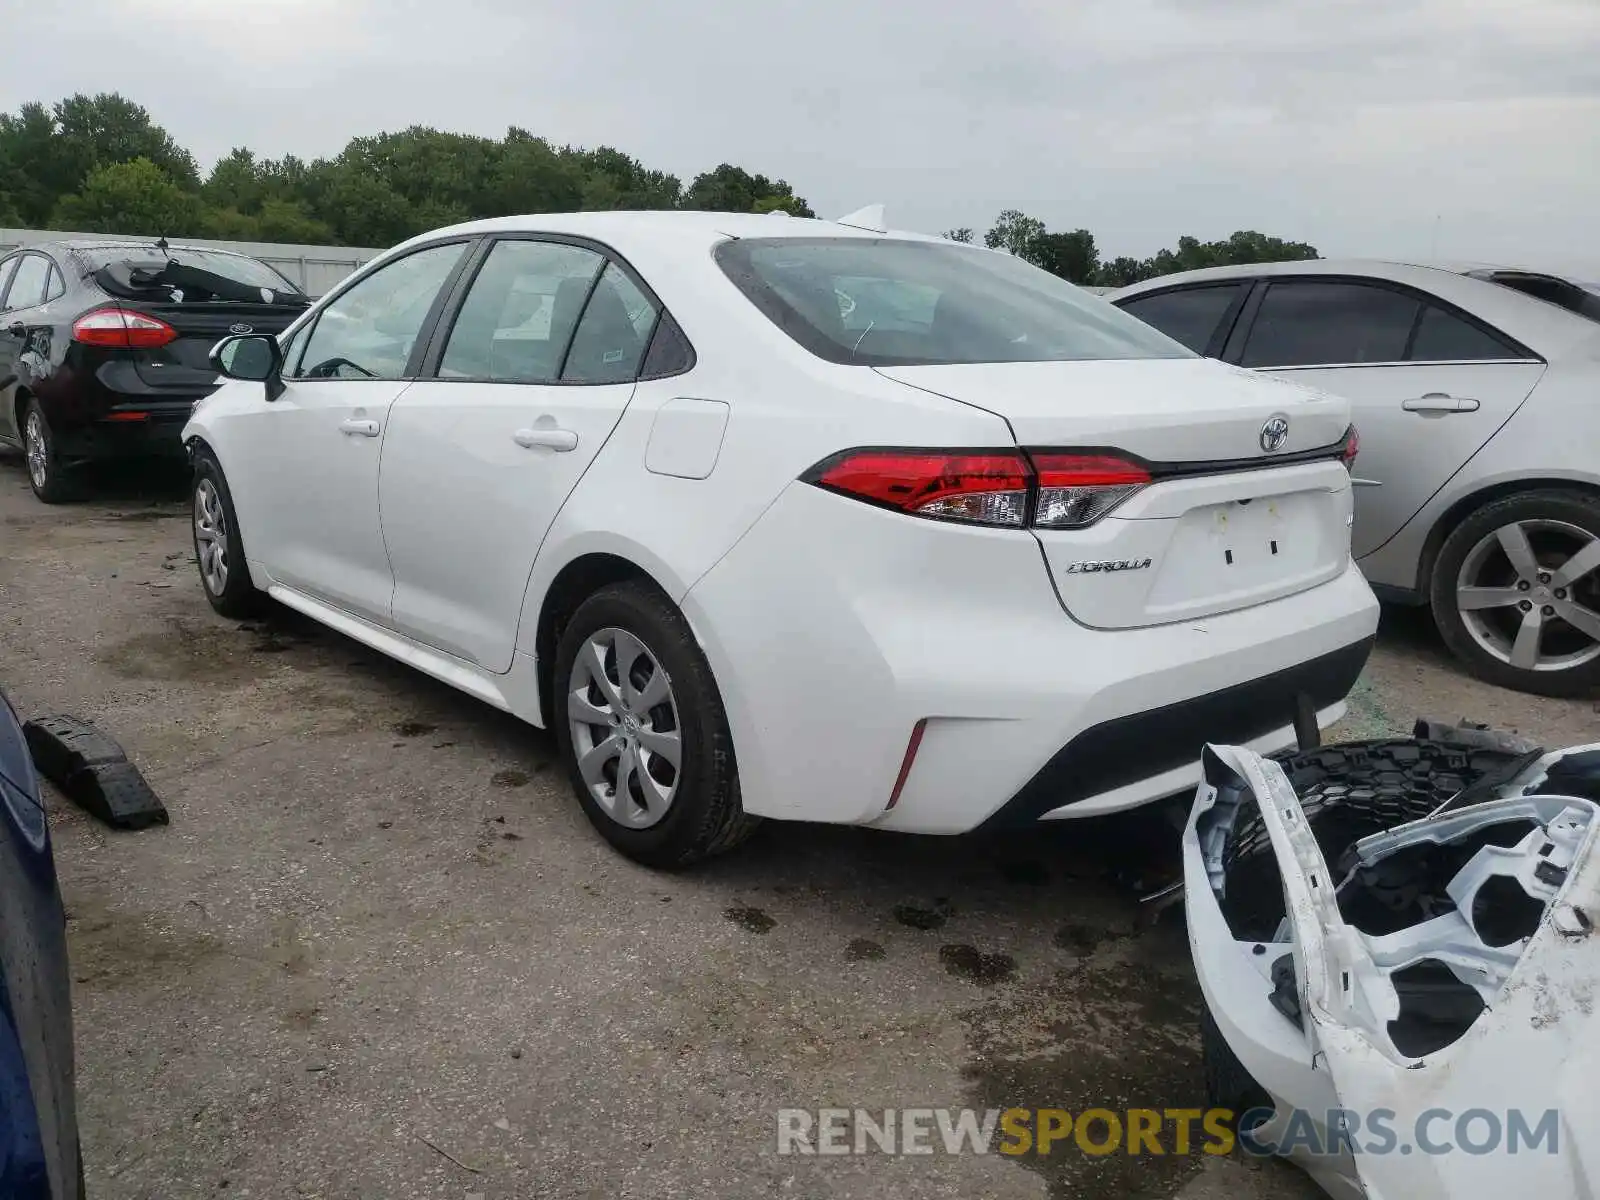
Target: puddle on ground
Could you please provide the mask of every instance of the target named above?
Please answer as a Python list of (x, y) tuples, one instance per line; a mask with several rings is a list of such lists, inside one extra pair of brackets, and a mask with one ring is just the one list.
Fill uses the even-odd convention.
[(930, 908), (907, 904), (896, 905), (892, 911), (895, 920), (906, 927), (926, 931), (934, 930), (943, 927), (954, 911), (947, 899), (938, 898)]
[(183, 618), (167, 617), (159, 630), (130, 637), (97, 654), (97, 660), (114, 673), (129, 680), (190, 681), (204, 683), (226, 683), (245, 682), (262, 676), (267, 669), (251, 651), (251, 646), (230, 627), (192, 624)]
[(760, 908), (752, 907), (731, 907), (724, 910), (724, 917), (735, 924), (751, 932), (764, 935), (777, 925), (777, 921)]
[(855, 938), (848, 943), (844, 956), (847, 962), (856, 962), (879, 961), (886, 957), (885, 948), (877, 942), (863, 938)]
[(1017, 962), (1009, 955), (1001, 953), (986, 953), (969, 944), (948, 944), (940, 947), (939, 954), (940, 961), (949, 975), (983, 986), (991, 986), (1012, 979), (1016, 973)]
[[(1123, 1114), (1129, 1109), (1203, 1108), (1205, 1103), (1198, 1037), (1199, 998), (1182, 932), (1163, 928), (1124, 943), (1104, 966), (1065, 967), (1046, 978), (1006, 988), (988, 1002), (959, 1014), (966, 1028), (969, 1057), (962, 1071), (967, 1087), (966, 1103), (975, 1108), (1061, 1108), (1074, 1115), (1096, 1108)], [(1088, 1155), (1070, 1139), (1056, 1143), (1047, 1156), (1031, 1153), (1010, 1160), (1042, 1176), (1053, 1200), (1092, 1196), (1118, 1200), (1172, 1195), (1200, 1167), (1203, 1132), (1196, 1122), (1189, 1156), (1177, 1156), (1172, 1125), (1159, 1134), (1165, 1155), (1128, 1154), (1125, 1141), (1114, 1154)], [(1095, 1141), (1104, 1141), (1106, 1129), (1095, 1125)]]

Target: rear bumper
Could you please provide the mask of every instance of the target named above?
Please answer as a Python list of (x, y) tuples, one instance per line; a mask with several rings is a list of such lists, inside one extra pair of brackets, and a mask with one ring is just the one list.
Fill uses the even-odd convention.
[[(864, 824), (910, 832), (961, 833), (984, 825), (1110, 811), (1193, 789), (1202, 744), (1226, 736), (1272, 750), (1291, 743), (1297, 695), (1306, 693), (1327, 723), (1362, 668), (1377, 626), (1378, 604), (1353, 563), (1328, 583), (1238, 612), (1141, 629), (1095, 631), (1062, 613), (1035, 541), (1026, 533), (918, 521), (795, 484), (682, 601), (715, 672), (732, 728), (746, 810), (766, 816)], [(919, 721), (924, 732), (896, 804), (888, 804)]]
[(73, 425), (54, 431), (58, 456), (69, 462), (102, 461), (126, 458), (162, 457), (181, 458), (184, 453), (180, 436), (196, 401), (202, 397), (197, 396), (178, 399), (164, 398), (157, 402), (121, 396), (108, 413), (98, 419)]
[(1370, 636), (1319, 657), (1220, 690), (1094, 725), (1067, 742), (985, 825), (990, 828), (1024, 825), (1040, 818), (1063, 819), (1116, 811), (1194, 789), (1200, 778), (1200, 751), (1208, 741), (1239, 745), (1254, 745), (1270, 753), (1295, 744), (1294, 715), (1301, 696), (1309, 698), (1323, 727), (1342, 716), (1342, 704), (1363, 669), (1375, 640)]

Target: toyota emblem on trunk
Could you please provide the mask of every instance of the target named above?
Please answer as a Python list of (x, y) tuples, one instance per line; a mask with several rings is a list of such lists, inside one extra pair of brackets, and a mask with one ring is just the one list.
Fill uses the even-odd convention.
[(1282, 414), (1275, 414), (1266, 421), (1260, 430), (1259, 443), (1264, 452), (1273, 453), (1281, 450), (1288, 440), (1289, 424), (1287, 416)]
[(253, 332), (253, 326), (243, 323), (237, 323), (229, 326), (229, 333), (236, 335), (245, 335)]

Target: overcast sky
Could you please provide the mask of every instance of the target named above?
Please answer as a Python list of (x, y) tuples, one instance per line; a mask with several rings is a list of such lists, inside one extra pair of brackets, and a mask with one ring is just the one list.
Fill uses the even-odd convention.
[(1146, 255), (1185, 232), (1212, 239), (1243, 227), (1314, 243), (1325, 253), (1578, 263), (1600, 279), (1600, 0), (684, 0), (146, 0), (14, 6), (7, 16), (8, 67), (0, 77), (0, 106), (113, 89), (138, 101), (206, 166), (237, 144), (270, 156), (335, 154), (350, 136), (418, 125), (498, 136), (514, 123), (558, 142), (613, 145), (687, 180), (723, 160), (786, 179), (824, 216), (883, 201), (895, 226), (934, 232), (957, 225), (987, 228), (998, 209), (1016, 206), (1056, 228), (1089, 227), (1106, 253)]

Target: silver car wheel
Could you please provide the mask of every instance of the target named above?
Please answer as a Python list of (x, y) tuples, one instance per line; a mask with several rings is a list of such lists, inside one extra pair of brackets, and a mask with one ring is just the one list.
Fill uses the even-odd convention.
[(677, 791), (682, 761), (681, 726), (671, 680), (655, 655), (634, 634), (609, 626), (593, 633), (583, 644), (573, 664), (566, 690), (571, 741), (580, 774), (594, 801), (616, 823), (633, 830), (655, 826), (667, 815)]
[(1480, 539), (1464, 559), (1456, 581), (1456, 607), (1468, 632), (1485, 651), (1500, 661), (1520, 670), (1547, 672), (1570, 670), (1600, 657), (1600, 537), (1573, 523), (1555, 520), (1526, 520), (1510, 523)]
[(226, 514), (220, 496), (213, 481), (202, 477), (195, 490), (193, 519), (199, 566), (205, 585), (212, 595), (220, 597), (226, 588), (228, 577)]
[(24, 439), (26, 459), (30, 477), (35, 488), (41, 489), (46, 486), (48, 475), (48, 453), (42, 418), (37, 411), (29, 412), (25, 422)]

